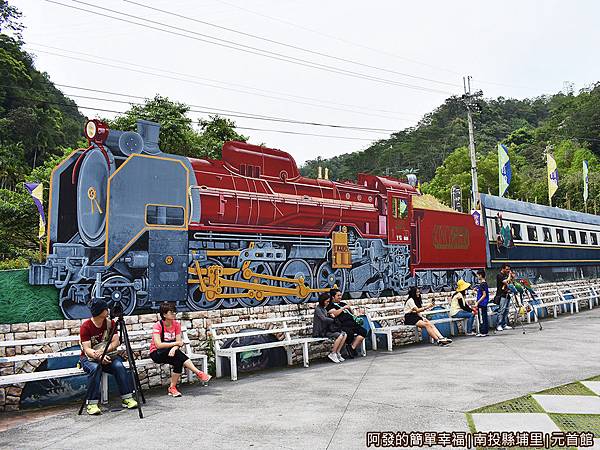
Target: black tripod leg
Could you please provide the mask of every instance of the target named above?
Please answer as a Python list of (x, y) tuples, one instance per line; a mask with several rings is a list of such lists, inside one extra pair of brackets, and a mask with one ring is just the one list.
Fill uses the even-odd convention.
[(141, 388), (141, 384), (139, 380), (139, 376), (135, 362), (133, 352), (131, 348), (130, 342), (127, 330), (125, 326), (124, 318), (119, 318), (121, 335), (124, 343), (129, 361), (130, 367), (130, 372), (132, 380), (134, 386), (135, 398), (136, 399), (138, 412), (140, 419), (143, 418), (143, 413), (141, 405), (140, 398), (141, 397), (142, 402), (145, 403), (145, 399)]

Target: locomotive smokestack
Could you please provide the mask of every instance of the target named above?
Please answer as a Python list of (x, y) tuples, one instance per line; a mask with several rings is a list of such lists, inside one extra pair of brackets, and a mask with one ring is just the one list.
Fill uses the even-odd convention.
[(326, 166), (325, 168), (324, 177), (327, 181), (329, 178), (329, 170)]
[(143, 152), (149, 154), (153, 155), (161, 153), (159, 145), (160, 124), (155, 122), (145, 120), (137, 119), (137, 125), (138, 133), (142, 136), (144, 144), (143, 148)]
[(322, 178), (322, 167), (320, 166), (318, 166), (318, 174), (317, 178), (320, 179)]

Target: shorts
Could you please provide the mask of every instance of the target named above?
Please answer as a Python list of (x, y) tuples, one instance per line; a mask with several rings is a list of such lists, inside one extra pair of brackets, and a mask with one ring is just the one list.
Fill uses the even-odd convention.
[(405, 315), (404, 324), (407, 325), (416, 325), (418, 321), (423, 319), (417, 314), (415, 313), (408, 313), (406, 314)]
[(345, 335), (347, 334), (343, 331), (337, 331), (335, 332), (329, 331), (325, 333), (325, 337), (326, 337), (330, 340), (335, 341), (341, 334)]

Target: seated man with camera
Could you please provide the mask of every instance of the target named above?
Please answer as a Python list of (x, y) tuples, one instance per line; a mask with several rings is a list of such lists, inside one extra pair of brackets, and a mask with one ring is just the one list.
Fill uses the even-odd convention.
[[(119, 343), (119, 335), (115, 331), (115, 322), (109, 319), (109, 308), (107, 302), (102, 299), (94, 299), (91, 308), (92, 317), (83, 322), (80, 328), (80, 341), (82, 350), (80, 358), (81, 367), (88, 375), (88, 383), (87, 414), (92, 415), (102, 414), (99, 405), (102, 373), (106, 372), (115, 376), (122, 400), (122, 407), (130, 409), (137, 408), (137, 402), (132, 396), (132, 389), (130, 385), (130, 377), (117, 350)], [(104, 350), (109, 339), (110, 341), (105, 355)]]

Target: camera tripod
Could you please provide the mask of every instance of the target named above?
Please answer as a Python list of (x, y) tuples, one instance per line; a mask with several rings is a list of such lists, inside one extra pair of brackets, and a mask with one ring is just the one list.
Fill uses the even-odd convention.
[[(111, 318), (116, 319), (115, 326), (112, 328), (111, 333), (104, 347), (102, 355), (98, 361), (102, 362), (107, 354), (109, 346), (115, 334), (119, 331), (120, 342), (124, 344), (128, 361), (129, 361), (131, 380), (135, 399), (137, 403), (139, 418), (143, 418), (143, 412), (141, 406), (141, 402), (146, 403), (142, 389), (129, 337), (126, 327), (123, 315), (123, 311), (118, 303), (113, 306), (111, 313)], [(81, 415), (92, 390), (93, 385), (90, 383), (86, 392), (86, 395), (82, 402), (78, 415)]]
[(528, 301), (524, 301), (523, 294), (519, 292), (519, 298), (516, 293), (510, 296), (510, 303), (514, 308), (514, 325), (516, 326), (517, 322), (520, 323), (523, 334), (526, 334), (526, 330), (524, 324), (525, 317), (532, 311), (539, 326), (540, 332), (543, 328), (541, 322), (539, 318), (537, 310), (534, 305), (532, 306)]

